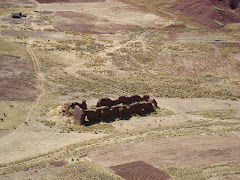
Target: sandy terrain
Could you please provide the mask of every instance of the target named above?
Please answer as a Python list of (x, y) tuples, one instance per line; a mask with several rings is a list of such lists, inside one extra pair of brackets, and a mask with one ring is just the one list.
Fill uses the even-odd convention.
[(240, 102), (238, 101), (222, 100), (215, 99), (211, 99), (205, 98), (206, 99), (196, 98), (187, 99), (171, 98), (163, 98), (158, 101), (161, 107), (165, 107), (166, 108), (174, 111), (175, 112), (181, 113), (185, 113), (197, 111), (212, 110), (227, 109), (227, 108), (231, 109), (231, 108), (236, 110), (237, 116), (240, 116), (240, 109), (238, 108), (240, 104), (239, 105)]
[(240, 61), (240, 53), (238, 53), (234, 55), (234, 57), (239, 63)]
[[(2, 156), (1, 163), (7, 162), (24, 158), (28, 156), (33, 156), (38, 154), (47, 152), (70, 144), (95, 138), (102, 137), (104, 134), (80, 133), (70, 133), (70, 134), (47, 131), (45, 127), (37, 123), (37, 124), (33, 121), (29, 121), (30, 124), (26, 126), (26, 125), (8, 137), (3, 137), (3, 140), (1, 140), (1, 147)], [(183, 123), (187, 120), (191, 119), (195, 121), (199, 121), (205, 119), (201, 116), (194, 115), (188, 114), (191, 112), (209, 110), (236, 109), (236, 116), (240, 117), (239, 105), (239, 101), (222, 100), (210, 99), (187, 99), (165, 98), (157, 99), (160, 109), (164, 109), (171, 110), (174, 114), (160, 117), (156, 115), (155, 117), (147, 116), (149, 117), (133, 117), (129, 120), (122, 120), (113, 122), (112, 125), (117, 129), (124, 132), (127, 131), (132, 131), (144, 129), (148, 128), (148, 129), (161, 126), (179, 125)], [(49, 119), (56, 121), (61, 121), (54, 111), (49, 112)], [(90, 103), (95, 105), (96, 100)], [(38, 131), (34, 130), (38, 128)]]
[(14, 135), (10, 135), (1, 139), (0, 153), (1, 157), (0, 159), (0, 163), (6, 163), (38, 155), (49, 151), (56, 150), (67, 145), (89, 140), (91, 139), (98, 138), (103, 136), (103, 134), (81, 133), (67, 133), (46, 132), (20, 131), (17, 132), (15, 131)]

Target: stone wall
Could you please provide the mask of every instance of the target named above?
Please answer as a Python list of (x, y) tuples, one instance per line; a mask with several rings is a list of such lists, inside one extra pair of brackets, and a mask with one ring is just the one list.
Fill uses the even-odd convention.
[[(136, 114), (149, 113), (155, 111), (156, 106), (157, 108), (157, 103), (155, 99), (150, 99), (149, 95), (140, 96), (138, 95), (128, 96), (121, 96), (117, 99), (103, 98), (99, 99), (99, 100), (96, 105), (96, 108), (92, 109), (88, 109), (87, 106), (86, 101), (84, 100), (80, 103), (76, 102), (66, 103), (63, 110), (63, 115), (69, 115), (69, 111), (71, 107), (74, 111), (73, 114), (73, 118), (78, 124), (83, 125), (87, 122), (93, 123), (92, 124), (102, 121), (105, 121), (109, 119), (122, 118)], [(87, 117), (87, 121), (86, 120)]]

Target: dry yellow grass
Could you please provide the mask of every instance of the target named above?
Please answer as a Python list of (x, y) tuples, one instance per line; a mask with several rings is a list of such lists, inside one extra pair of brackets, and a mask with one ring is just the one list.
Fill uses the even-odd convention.
[(203, 111), (193, 112), (190, 114), (199, 115), (200, 115), (206, 118), (213, 118), (211, 119), (219, 118), (223, 120), (226, 119), (235, 119), (236, 117), (236, 110), (232, 109), (222, 109), (220, 110), (209, 110)]
[[(4, 119), (4, 122), (0, 122), (0, 129), (7, 129), (12, 130), (15, 128), (13, 127), (17, 127), (20, 125), (25, 121), (27, 114), (28, 110), (29, 112), (29, 107), (34, 104), (32, 102), (28, 102), (12, 101), (0, 101), (1, 112), (0, 117)], [(2, 114), (5, 113), (7, 117), (6, 117)]]
[(69, 179), (90, 179), (103, 180), (101, 179), (110, 180), (121, 180), (122, 178), (105, 169), (98, 166), (90, 162), (86, 161), (81, 161), (83, 162), (80, 162), (68, 165), (63, 168), (61, 173), (59, 173), (57, 178), (55, 179), (61, 179), (65, 180), (66, 178)]
[(221, 163), (210, 165), (212, 166), (208, 166), (200, 168), (189, 168), (183, 167), (168, 169), (166, 170), (173, 178), (178, 180), (183, 179), (188, 179), (195, 180), (206, 179), (212, 177), (218, 176), (235, 175), (239, 174), (239, 170), (240, 166), (237, 164), (236, 164), (229, 162), (221, 162)]

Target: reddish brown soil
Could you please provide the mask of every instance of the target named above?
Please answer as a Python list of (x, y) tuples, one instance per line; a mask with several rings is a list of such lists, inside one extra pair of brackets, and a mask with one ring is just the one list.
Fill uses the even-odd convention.
[(59, 160), (61, 161), (52, 161), (50, 164), (51, 166), (56, 167), (60, 167), (65, 165), (68, 163), (64, 160)]
[(232, 48), (240, 48), (240, 43), (234, 42), (219, 42), (215, 43), (211, 43), (213, 44), (220, 48), (226, 48), (226, 47), (230, 48), (234, 47)]
[(106, 0), (36, 0), (40, 3), (54, 3), (59, 2), (57, 3), (61, 2), (74, 3), (83, 3), (98, 2), (103, 2)]
[(163, 171), (158, 169), (153, 166), (146, 163), (142, 161), (139, 161), (135, 162), (109, 167), (113, 170), (120, 176), (125, 179), (130, 180), (136, 179), (139, 180), (157, 180), (155, 179), (162, 180), (166, 180), (170, 178), (170, 176)]
[(33, 66), (30, 64), (24, 63), (19, 57), (6, 55), (0, 55), (0, 100), (7, 100), (12, 101), (16, 100), (23, 101), (34, 101), (39, 91), (35, 86), (35, 72)]
[(97, 163), (105, 167), (109, 167), (116, 166), (127, 163), (138, 161), (143, 161), (161, 169), (166, 168), (182, 167), (185, 166), (189, 168), (203, 167), (225, 161), (231, 162), (240, 163), (240, 159), (239, 152), (240, 144), (239, 137), (207, 136), (194, 135), (196, 136), (175, 137), (165, 138), (161, 138), (142, 142), (132, 143), (104, 149), (89, 153), (88, 156), (92, 161)]
[[(180, 11), (186, 15), (192, 17), (194, 21), (203, 25), (209, 28), (215, 29), (220, 27), (213, 21), (217, 21), (223, 23), (221, 24), (235, 23), (239, 23), (240, 21), (240, 6), (235, 10), (238, 14), (239, 16), (233, 14), (226, 10), (230, 9), (227, 1), (211, 0), (181, 0), (175, 7), (174, 9)], [(214, 7), (225, 9), (225, 11), (216, 10)]]

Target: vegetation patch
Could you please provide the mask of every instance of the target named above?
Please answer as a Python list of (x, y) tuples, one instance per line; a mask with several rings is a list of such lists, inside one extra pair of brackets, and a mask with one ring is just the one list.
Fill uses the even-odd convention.
[[(30, 107), (31, 106), (34, 104), (31, 102), (12, 101), (5, 101), (1, 100), (0, 103), (1, 112), (0, 117), (1, 119), (2, 117), (3, 121), (4, 122), (0, 121), (0, 129), (9, 129), (11, 130), (17, 127), (22, 124), (25, 120)], [(5, 112), (6, 118), (4, 115)]]
[(0, 4), (0, 16), (7, 15), (11, 15), (11, 13), (16, 12), (22, 12), (23, 14), (27, 14), (33, 10), (32, 8), (24, 8), (16, 7), (12, 7), (12, 5), (10, 6), (6, 4)]
[(222, 109), (220, 110), (209, 110), (201, 111), (193, 112), (190, 114), (196, 115), (200, 115), (206, 118), (213, 118), (211, 119), (219, 118), (223, 120), (226, 119), (235, 119), (236, 117), (236, 110), (232, 109)]
[(170, 50), (177, 51), (185, 51), (195, 53), (199, 53), (203, 52), (208, 53), (213, 53), (214, 51), (212, 47), (212, 46), (209, 45), (204, 43), (180, 43), (176, 44), (169, 44), (168, 47)]
[(232, 175), (239, 174), (239, 170), (240, 166), (237, 164), (236, 164), (229, 162), (224, 162), (220, 163), (204, 167), (200, 168), (188, 168), (184, 167), (174, 168), (170, 168), (166, 170), (174, 179), (184, 179), (199, 180), (206, 179), (211, 177), (220, 176)]
[(51, 128), (56, 125), (56, 122), (55, 121), (41, 120), (41, 124), (42, 123), (46, 126), (47, 126)]
[(156, 112), (153, 112), (152, 115), (156, 117), (170, 116), (176, 114), (172, 111), (164, 108), (160, 108), (156, 109)]
[(224, 27), (225, 25), (222, 23), (218, 21), (214, 20), (213, 22), (218, 26), (220, 27)]

